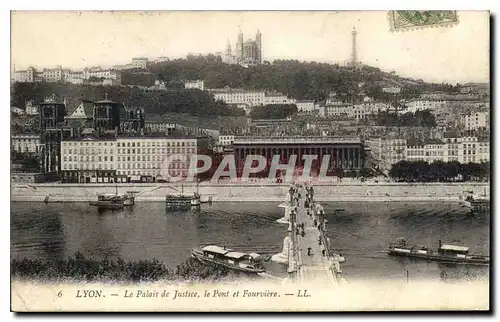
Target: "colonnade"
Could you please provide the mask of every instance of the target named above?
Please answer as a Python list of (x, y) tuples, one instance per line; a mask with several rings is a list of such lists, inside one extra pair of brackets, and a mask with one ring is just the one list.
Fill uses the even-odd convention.
[(263, 155), (270, 165), (274, 155), (280, 155), (280, 163), (287, 163), (291, 155), (297, 155), (296, 166), (303, 166), (305, 161), (302, 159), (304, 155), (315, 155), (319, 157), (312, 163), (321, 166), (323, 158), (328, 154), (330, 157), (328, 168), (332, 169), (357, 170), (363, 168), (364, 158), (361, 146), (354, 147), (344, 146), (334, 147), (330, 146), (320, 147), (246, 147), (244, 146), (240, 147), (236, 146), (234, 150), (237, 167), (243, 166), (247, 155)]

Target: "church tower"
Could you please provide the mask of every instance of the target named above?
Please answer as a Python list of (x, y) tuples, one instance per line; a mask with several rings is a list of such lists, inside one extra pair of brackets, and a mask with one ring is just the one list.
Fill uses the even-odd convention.
[(227, 43), (226, 50), (226, 54), (227, 56), (231, 56), (232, 54), (232, 50), (230, 41), (228, 38)]
[(236, 55), (238, 59), (243, 59), (243, 34), (240, 28), (238, 35), (237, 50), (237, 51)]
[(257, 52), (256, 59), (258, 64), (261, 64), (262, 62), (262, 36), (259, 30), (257, 30), (256, 39), (257, 48)]

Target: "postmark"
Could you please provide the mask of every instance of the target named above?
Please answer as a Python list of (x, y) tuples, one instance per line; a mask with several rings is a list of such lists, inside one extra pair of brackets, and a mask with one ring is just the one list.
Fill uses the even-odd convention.
[(448, 10), (439, 11), (421, 10), (398, 10), (396, 11), (390, 11), (389, 16), (391, 31), (399, 31), (414, 30), (426, 28), (441, 27), (449, 27), (458, 23), (458, 16), (456, 11)]

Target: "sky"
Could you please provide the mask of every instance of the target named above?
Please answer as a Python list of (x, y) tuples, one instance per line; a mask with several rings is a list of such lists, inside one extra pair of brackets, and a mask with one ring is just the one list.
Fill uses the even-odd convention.
[(378, 67), (386, 71), (395, 70), (399, 75), (432, 82), (464, 83), (469, 82), (489, 82), (490, 54), (489, 13), (485, 11), (458, 11), (459, 23), (452, 26), (395, 32), (391, 32), (387, 11), (269, 11), (251, 12), (179, 11), (175, 12), (157, 11), (117, 11), (113, 12), (71, 11), (14, 11), (11, 15), (11, 69), (21, 70), (29, 66), (50, 68), (61, 64), (64, 68), (79, 68), (130, 63), (132, 57), (143, 56), (153, 59), (163, 55), (171, 58), (183, 58), (189, 53), (203, 54), (224, 52), (229, 38), (234, 51), (239, 27), (244, 34), (244, 39), (254, 39), (258, 29), (262, 34), (263, 60), (292, 59), (343, 64), (351, 57), (351, 30), (356, 27), (358, 59), (365, 64)]

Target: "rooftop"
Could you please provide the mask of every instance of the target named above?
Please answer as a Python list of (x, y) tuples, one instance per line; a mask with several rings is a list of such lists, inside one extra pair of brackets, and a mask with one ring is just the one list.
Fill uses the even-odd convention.
[(226, 253), (225, 256), (231, 258), (238, 259), (247, 255), (247, 254), (239, 252), (233, 251)]
[(231, 249), (226, 249), (219, 246), (211, 245), (204, 247), (203, 250), (206, 251), (221, 254), (223, 255), (229, 252), (230, 250)]
[(253, 136), (249, 137), (245, 136), (235, 136), (234, 140), (234, 144), (296, 144), (327, 143), (339, 143), (358, 144), (362, 143), (360, 139), (356, 137), (339, 137), (317, 136), (290, 136), (274, 137), (270, 136), (264, 137)]
[(426, 141), (425, 139), (425, 144), (443, 144), (445, 143), (441, 140), (437, 139), (427, 139)]

